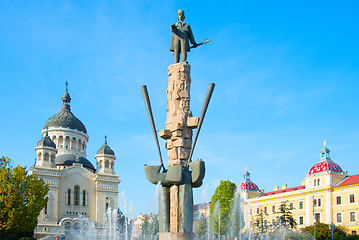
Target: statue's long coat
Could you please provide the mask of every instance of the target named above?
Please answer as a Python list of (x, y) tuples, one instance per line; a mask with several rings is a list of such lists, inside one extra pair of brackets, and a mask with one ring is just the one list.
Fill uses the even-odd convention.
[[(190, 25), (186, 23), (182, 22), (177, 22), (176, 24), (175, 22), (176, 29), (172, 36), (170, 51), (172, 51), (173, 52), (176, 45), (179, 44), (180, 44), (181, 41), (185, 41), (185, 45), (186, 51), (190, 51), (189, 41), (192, 43), (190, 44), (195, 44), (195, 41)], [(181, 53), (181, 47), (179, 47), (180, 51)]]

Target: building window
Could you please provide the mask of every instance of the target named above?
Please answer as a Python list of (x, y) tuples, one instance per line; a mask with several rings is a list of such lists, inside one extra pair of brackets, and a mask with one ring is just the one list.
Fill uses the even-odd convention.
[(83, 196), (82, 201), (82, 205), (85, 206), (87, 205), (87, 199), (86, 190), (83, 190)]
[(356, 213), (354, 212), (350, 212), (350, 222), (355, 222), (356, 220), (356, 215), (355, 217)]
[(109, 161), (107, 161), (109, 160), (105, 161), (105, 168), (109, 168)]
[(268, 221), (266, 220), (264, 220), (264, 227), (267, 227), (268, 223)]
[(314, 186), (316, 186), (316, 178), (314, 181)]
[(275, 205), (272, 205), (272, 213), (275, 213)]
[(259, 214), (259, 208), (257, 208), (256, 211), (257, 214)]
[(299, 218), (299, 225), (303, 225), (304, 223), (304, 218), (305, 217), (301, 216)]
[(320, 179), (318, 179), (317, 182), (317, 186), (320, 186)]
[(47, 215), (48, 213), (48, 203), (46, 203), (44, 210), (44, 214)]
[(299, 209), (303, 209), (303, 201), (300, 201), (299, 204)]
[(336, 203), (337, 205), (341, 204), (341, 196), (337, 196), (336, 199)]
[(355, 201), (355, 195), (354, 194), (350, 194), (349, 197), (349, 199), (350, 203), (354, 203)]
[(71, 189), (68, 189), (67, 194), (67, 205), (71, 205)]
[(289, 210), (293, 210), (294, 209), (293, 202), (290, 202), (289, 205)]
[(74, 188), (74, 205), (79, 206), (80, 204), (80, 188), (77, 184)]
[(316, 223), (320, 222), (320, 213), (315, 213), (315, 223)]
[(353, 230), (352, 232), (351, 230), (351, 235), (357, 235), (357, 231)]
[(267, 207), (265, 205), (264, 210), (265, 215), (267, 212)]
[(322, 203), (321, 205), (322, 201), (321, 203), (321, 198), (317, 198), (319, 199), (314, 199), (314, 203), (313, 201), (314, 207), (321, 207)]
[(336, 222), (341, 223), (342, 221), (342, 213), (337, 213), (336, 216)]

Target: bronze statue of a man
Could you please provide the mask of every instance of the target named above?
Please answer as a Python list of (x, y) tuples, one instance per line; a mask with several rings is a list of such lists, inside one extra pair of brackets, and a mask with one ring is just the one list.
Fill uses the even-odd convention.
[(174, 52), (174, 57), (175, 63), (179, 63), (180, 54), (181, 52), (182, 58), (182, 62), (186, 62), (187, 58), (187, 51), (189, 52), (190, 50), (189, 41), (194, 45), (190, 48), (196, 48), (198, 45), (195, 41), (190, 25), (182, 21), (185, 19), (184, 12), (182, 9), (178, 10), (178, 22), (174, 24), (171, 25), (171, 30), (173, 34), (170, 49), (170, 51)]

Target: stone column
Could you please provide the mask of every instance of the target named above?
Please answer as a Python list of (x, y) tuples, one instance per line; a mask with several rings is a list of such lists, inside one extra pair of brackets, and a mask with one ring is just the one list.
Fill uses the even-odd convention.
[(166, 146), (168, 158), (168, 166), (179, 165), (185, 165), (188, 161), (189, 156), (192, 144), (192, 129), (197, 127), (198, 121), (198, 117), (192, 117), (192, 113), (190, 110), (190, 86), (191, 82), (190, 71), (190, 65), (187, 63), (176, 63), (178, 64), (173, 64), (168, 67), (168, 71), (169, 79), (168, 77), (167, 102), (168, 103), (167, 114), (166, 129), (160, 131), (160, 136), (167, 140)]

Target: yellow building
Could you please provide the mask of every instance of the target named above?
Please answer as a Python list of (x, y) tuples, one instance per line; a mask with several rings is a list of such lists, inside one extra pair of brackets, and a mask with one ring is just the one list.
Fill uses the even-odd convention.
[[(342, 171), (341, 167), (330, 159), (329, 149), (324, 144), (324, 148), (320, 152), (320, 159), (309, 171), (301, 185), (296, 187), (287, 188), (287, 185), (282, 185), (281, 190), (278, 186), (274, 187), (274, 191), (268, 192), (259, 189), (257, 185), (250, 180), (250, 175), (247, 170), (244, 174), (244, 180), (238, 186), (242, 191), (242, 196), (246, 203), (245, 216), (248, 222), (254, 221), (254, 226), (257, 226), (256, 215), (263, 211), (264, 215), (263, 225), (269, 229), (274, 225), (278, 218), (279, 207), (282, 202), (288, 200), (289, 206), (293, 208), (292, 213), (298, 228), (302, 228), (311, 225), (315, 222), (321, 222), (327, 224), (332, 224), (345, 227), (350, 234), (356, 235), (359, 230), (359, 222), (357, 217), (359, 205), (358, 199), (359, 195), (359, 175), (348, 176), (346, 171)], [(251, 223), (246, 227), (251, 227)]]

